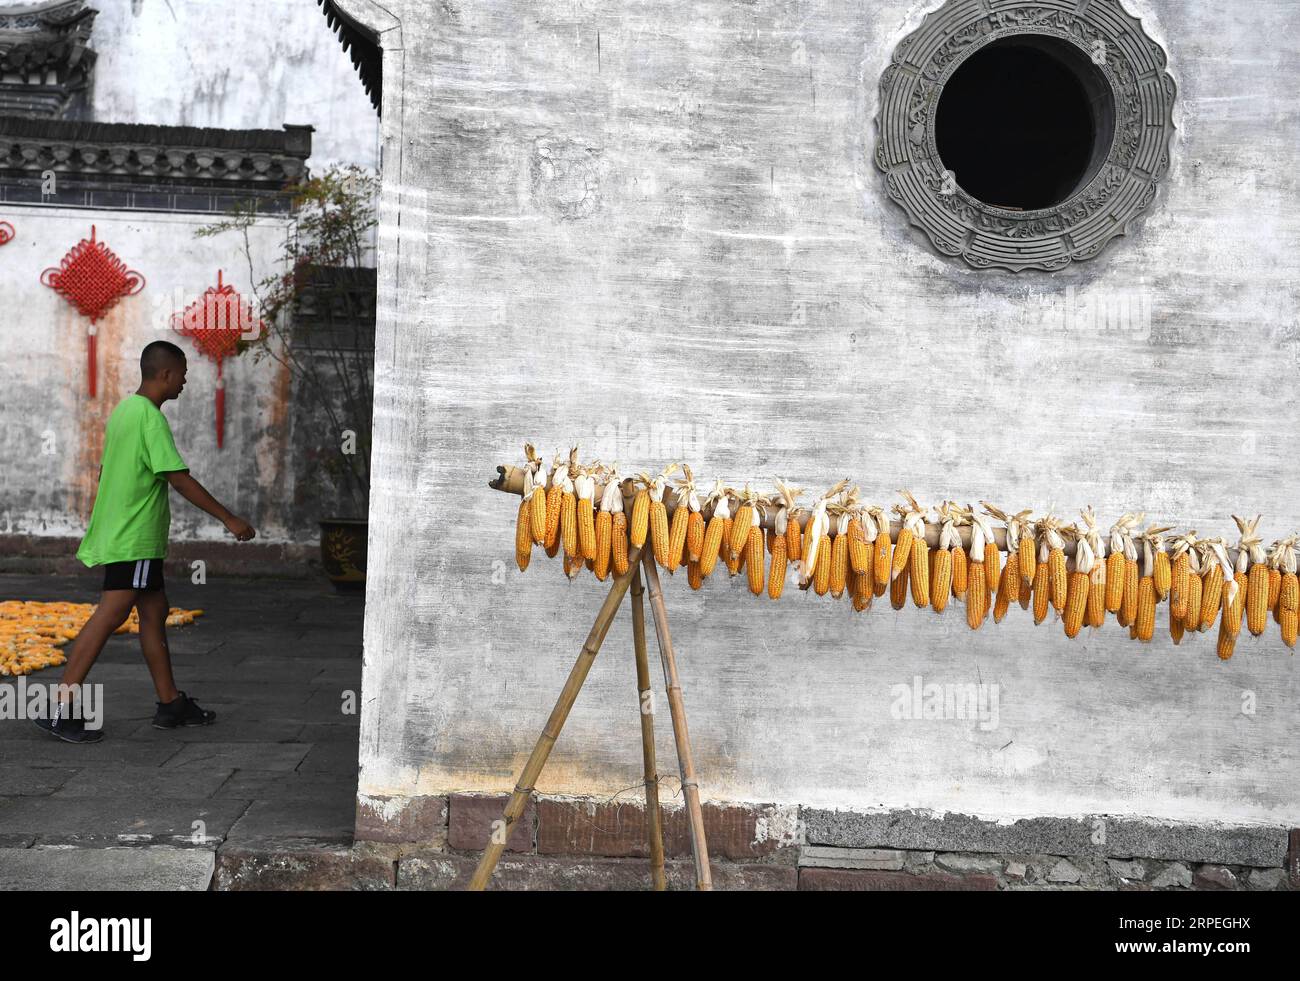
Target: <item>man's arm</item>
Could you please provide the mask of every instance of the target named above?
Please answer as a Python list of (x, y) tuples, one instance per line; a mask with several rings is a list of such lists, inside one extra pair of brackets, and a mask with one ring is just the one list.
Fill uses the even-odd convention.
[(216, 518), (240, 541), (247, 541), (255, 537), (256, 532), (248, 522), (232, 513), (222, 505), (194, 478), (186, 471), (174, 471), (164, 474), (172, 487), (192, 504)]

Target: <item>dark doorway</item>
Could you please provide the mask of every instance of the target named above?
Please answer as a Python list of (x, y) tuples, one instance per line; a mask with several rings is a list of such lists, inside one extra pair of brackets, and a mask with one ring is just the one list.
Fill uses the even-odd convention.
[(1036, 210), (1060, 204), (1089, 182), (1109, 151), (1115, 125), (1112, 90), (1098, 67), (1075, 45), (1046, 35), (1020, 35), (991, 43), (968, 58), (952, 75), (940, 95), (935, 122), (937, 148), (944, 166), (953, 173), (958, 186), (985, 204), (1019, 210)]

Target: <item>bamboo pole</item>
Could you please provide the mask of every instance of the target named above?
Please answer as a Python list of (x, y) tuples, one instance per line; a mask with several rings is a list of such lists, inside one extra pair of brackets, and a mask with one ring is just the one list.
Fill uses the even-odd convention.
[(654, 735), (654, 719), (646, 640), (642, 580), (639, 566), (632, 566), (635, 571), (631, 588), (634, 644), (644, 771), (646, 819), (653, 889), (660, 892), (666, 889), (661, 813), (658, 792), (658, 782)]
[(629, 550), (629, 569), (615, 579), (541, 734), (519, 778), (503, 813), (504, 827), (493, 833), (469, 884), (469, 891), (483, 891), (508, 841), (514, 826), (522, 815), (540, 774), (558, 737), (637, 569), (641, 550), (635, 547)]
[(685, 712), (660, 579), (651, 552), (645, 552), (642, 557), (665, 679), (684, 795), (689, 824), (696, 871), (697, 889), (703, 891), (712, 890), (711, 876), (699, 794)]

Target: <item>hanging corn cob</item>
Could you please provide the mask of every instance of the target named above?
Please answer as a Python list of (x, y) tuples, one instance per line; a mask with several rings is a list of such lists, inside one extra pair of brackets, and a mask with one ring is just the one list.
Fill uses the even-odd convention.
[[(629, 548), (628, 529), (624, 505), (622, 486), (616, 470), (612, 470), (609, 475), (601, 503), (601, 513), (609, 516), (610, 538), (610, 567), (615, 576), (622, 576), (627, 570), (629, 565), (628, 552)], [(600, 551), (598, 526), (598, 558)]]
[(990, 586), (987, 577), (989, 571), (986, 564), (987, 544), (993, 541), (993, 530), (986, 516), (976, 513), (972, 507), (968, 512), (972, 527), (969, 551), (968, 574), (968, 588), (966, 601), (967, 623), (971, 630), (980, 629), (988, 613), (990, 604)]
[(580, 558), (577, 519), (575, 480), (580, 474), (576, 461), (577, 448), (571, 452), (569, 466), (561, 477), (561, 494), (560, 533), (566, 559)]
[(943, 613), (949, 601), (956, 594), (953, 582), (953, 551), (961, 552), (961, 542), (956, 523), (958, 516), (956, 506), (951, 502), (947, 502), (938, 509), (940, 532), (938, 545), (932, 557), (931, 592), (931, 603), (936, 613)]
[(886, 512), (881, 506), (871, 506), (867, 509), (878, 531), (873, 548), (873, 568), (872, 572), (873, 592), (877, 598), (884, 595), (889, 586), (891, 576), (892, 562), (891, 525)]
[[(883, 508), (861, 505), (857, 489), (843, 480), (815, 502), (801, 531), (796, 490), (777, 482), (778, 491), (763, 497), (748, 485), (738, 495), (719, 484), (702, 504), (690, 468), (669, 492), (668, 479), (678, 464), (652, 478), (643, 472), (635, 482), (598, 463), (579, 465), (576, 450), (552, 463), (549, 478), (532, 444), (525, 444), (525, 465), (514, 470), (512, 491), (521, 497), (515, 519), (516, 562), (521, 570), (529, 568), (533, 546), (542, 544), (553, 557), (563, 549), (562, 569), (573, 579), (585, 565), (602, 581), (629, 571), (631, 521), (624, 512), (639, 499), (644, 504), (644, 543), (662, 553), (666, 570), (685, 564), (691, 589), (701, 588), (707, 571), (721, 556), (737, 574), (744, 568), (750, 592), (780, 599), (792, 563), (804, 588), (841, 598), (847, 591), (855, 611), (866, 610), (874, 596), (888, 590), (893, 607), (929, 606), (941, 613), (958, 593), (956, 555), (966, 568), (967, 625), (977, 629), (990, 615), (998, 623), (1017, 599), (1029, 604), (1040, 624), (1055, 604), (1061, 570), (1065, 573), (1063, 624), (1067, 636), (1076, 637), (1084, 624), (1100, 627), (1109, 604), (1136, 641), (1151, 642), (1161, 600), (1168, 600), (1170, 638), (1176, 643), (1219, 622), (1217, 655), (1229, 659), (1244, 625), (1257, 637), (1267, 632), (1270, 615), (1289, 649), (1295, 646), (1300, 603), (1295, 535), (1264, 547), (1258, 519), (1234, 518), (1240, 537), (1231, 553), (1222, 538), (1200, 539), (1194, 531), (1166, 536), (1167, 527), (1139, 529), (1141, 514), (1127, 513), (1102, 537), (1092, 508), (1083, 509), (1081, 526), (1066, 526), (1050, 515), (1031, 523), (1026, 510), (1011, 516), (984, 501), (982, 515), (948, 502), (935, 510), (937, 548), (929, 546), (925, 512), (909, 492), (896, 508), (900, 521), (894, 534)], [(739, 535), (731, 514), (747, 507), (745, 546), (735, 553), (730, 548)], [(1000, 555), (990, 518), (1004, 523), (1007, 556)], [(1026, 590), (1021, 555), (1033, 553), (1031, 588)], [(963, 523), (972, 527), (967, 547), (960, 546)], [(1118, 591), (1108, 571), (1117, 569)]]
[(1208, 552), (1209, 561), (1203, 562), (1204, 572), (1202, 584), (1202, 594), (1200, 620), (1198, 629), (1202, 632), (1208, 631), (1217, 619), (1221, 608), (1225, 584), (1232, 580), (1234, 575), (1234, 568), (1228, 556), (1225, 542), (1221, 537), (1203, 541), (1203, 546)]
[[(986, 502), (982, 502), (987, 513), (1004, 523), (1006, 536), (1007, 558), (1005, 566), (999, 574), (993, 610), (994, 623), (1001, 623), (1012, 602), (1018, 601), (1021, 587), (1021, 580), (1019, 569), (1020, 536), (1024, 521), (1029, 512), (1021, 512), (1017, 515), (1010, 516)], [(986, 558), (986, 575), (989, 570), (987, 556)], [(994, 557), (996, 562), (997, 550), (994, 544)], [(989, 551), (986, 543), (986, 557)]]
[(711, 574), (721, 553), (725, 536), (731, 519), (727, 494), (720, 481), (716, 481), (715, 487), (708, 500), (711, 506), (711, 515), (706, 525), (699, 567), (701, 577), (706, 578)]
[(1171, 570), (1162, 535), (1173, 529), (1166, 527), (1157, 527), (1153, 525), (1141, 534), (1142, 550), (1142, 562), (1136, 600), (1136, 611), (1134, 621), (1137, 639), (1145, 644), (1153, 638), (1156, 604), (1167, 595), (1171, 587)]
[[(1247, 580), (1245, 608), (1248, 628), (1251, 634), (1256, 637), (1262, 635), (1266, 628), (1269, 605), (1270, 578), (1268, 562), (1262, 540), (1256, 532), (1261, 519), (1258, 515), (1253, 522), (1244, 523), (1247, 533), (1243, 537), (1242, 548), (1247, 554)], [(1238, 559), (1238, 570), (1243, 565), (1240, 553)]]
[(1292, 536), (1283, 541), (1284, 550), (1280, 566), (1280, 577), (1278, 607), (1278, 617), (1283, 643), (1292, 650), (1296, 647), (1298, 619), (1300, 615), (1300, 583), (1297, 579), (1297, 567), (1296, 536)]
[(594, 560), (596, 553), (594, 510), (595, 480), (590, 470), (582, 470), (574, 482), (577, 512), (577, 528), (579, 553), (585, 560)]
[(690, 469), (683, 464), (683, 478), (678, 484), (676, 490), (676, 505), (669, 529), (665, 568), (672, 575), (685, 559), (689, 561), (687, 553), (687, 536), (692, 502), (697, 513), (700, 505)]
[(929, 548), (927, 540), (924, 515), (925, 511), (908, 491), (901, 491), (907, 501), (907, 506), (898, 508), (902, 524), (909, 532), (911, 555), (908, 561), (908, 574), (913, 602), (917, 608), (924, 608), (930, 604), (930, 583)]
[(661, 566), (668, 570), (670, 543), (666, 505), (664, 499), (668, 478), (677, 468), (677, 464), (671, 464), (650, 483), (648, 516), (649, 534), (655, 561)]
[(1181, 535), (1173, 536), (1170, 540), (1172, 545), (1170, 591), (1169, 599), (1171, 624), (1175, 621), (1183, 622), (1186, 618), (1192, 561), (1195, 552), (1196, 532), (1193, 530)]
[(749, 532), (756, 519), (756, 511), (757, 497), (746, 484), (744, 493), (741, 498), (740, 503), (734, 514), (731, 535), (729, 541), (729, 549), (732, 556), (738, 556), (745, 548), (749, 539)]
[(1091, 574), (1096, 560), (1086, 532), (1087, 518), (1085, 513), (1085, 529), (1083, 533), (1074, 532), (1076, 547), (1075, 554), (1067, 566), (1067, 592), (1065, 608), (1062, 616), (1065, 634), (1072, 639), (1078, 636), (1084, 622), (1091, 590)]

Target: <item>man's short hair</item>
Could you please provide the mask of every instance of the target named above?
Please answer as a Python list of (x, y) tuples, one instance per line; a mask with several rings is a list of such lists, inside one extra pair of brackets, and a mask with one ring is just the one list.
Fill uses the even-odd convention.
[(176, 366), (184, 363), (186, 359), (184, 351), (176, 345), (168, 341), (158, 340), (150, 343), (143, 349), (140, 359), (141, 375), (143, 379), (151, 379), (157, 377), (160, 372), (166, 368)]

